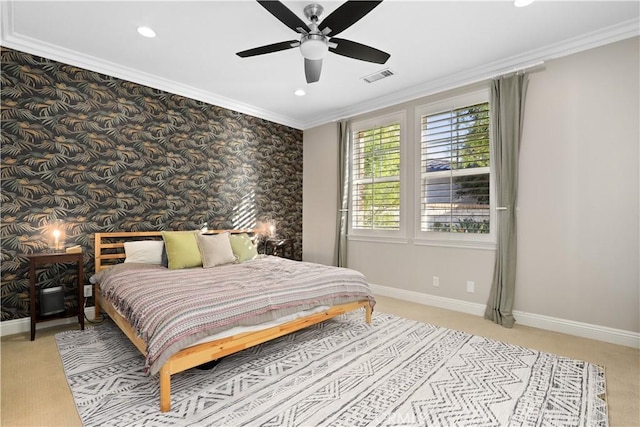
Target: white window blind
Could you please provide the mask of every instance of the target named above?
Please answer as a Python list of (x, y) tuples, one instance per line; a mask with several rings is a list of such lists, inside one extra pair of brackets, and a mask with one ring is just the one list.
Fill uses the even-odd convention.
[(353, 132), (352, 174), (351, 217), (351, 230), (400, 230), (400, 161), (401, 129), (399, 121), (384, 126), (374, 127)]
[(490, 233), (490, 207), (491, 191), (490, 168), (489, 115), (489, 103), (483, 103), (421, 116), (420, 130), (421, 144), (421, 191), (420, 195), (421, 211), (420, 231), (433, 232), (486, 234)]

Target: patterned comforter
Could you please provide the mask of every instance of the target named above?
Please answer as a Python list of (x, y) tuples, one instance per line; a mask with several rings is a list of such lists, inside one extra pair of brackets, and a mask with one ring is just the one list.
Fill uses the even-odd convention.
[(100, 283), (101, 294), (126, 318), (147, 345), (146, 366), (148, 372), (155, 374), (171, 355), (203, 338), (237, 326), (252, 326), (284, 316), (323, 305), (332, 305), (364, 300), (375, 301), (369, 286), (362, 274), (353, 270), (268, 256), (238, 264), (231, 264), (208, 269), (202, 268), (171, 270), (158, 265), (121, 264), (102, 271), (94, 279)]

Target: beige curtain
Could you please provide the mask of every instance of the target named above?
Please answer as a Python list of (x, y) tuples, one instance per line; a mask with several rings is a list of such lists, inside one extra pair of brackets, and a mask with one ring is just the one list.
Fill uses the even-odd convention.
[(338, 206), (337, 219), (336, 242), (334, 253), (334, 265), (340, 267), (346, 267), (347, 263), (347, 242), (348, 218), (348, 208), (350, 189), (350, 125), (348, 121), (344, 120), (339, 122), (338, 129), (339, 144), (338, 167)]
[(518, 172), (519, 152), (524, 115), (524, 109), (528, 77), (525, 73), (499, 78), (492, 81), (491, 98), (491, 117), (497, 197), (498, 214), (497, 229), (497, 245), (494, 274), (490, 294), (484, 317), (510, 329), (516, 320), (512, 313), (514, 300), (517, 256), (517, 220), (516, 211), (518, 191)]

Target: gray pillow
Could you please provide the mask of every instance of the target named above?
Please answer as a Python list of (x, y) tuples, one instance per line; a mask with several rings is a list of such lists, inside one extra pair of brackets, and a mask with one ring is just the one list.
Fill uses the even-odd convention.
[(197, 242), (201, 255), (203, 268), (208, 268), (231, 263), (236, 262), (236, 257), (234, 254), (229, 238), (229, 232), (224, 232), (216, 235), (208, 235), (196, 234)]

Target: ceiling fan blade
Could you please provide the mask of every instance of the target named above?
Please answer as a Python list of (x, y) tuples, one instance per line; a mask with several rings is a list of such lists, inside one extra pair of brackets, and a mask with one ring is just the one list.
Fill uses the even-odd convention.
[(299, 26), (309, 33), (310, 30), (306, 23), (279, 1), (262, 1), (258, 0), (258, 3), (262, 6), (281, 22), (294, 31), (298, 32)]
[(359, 43), (344, 39), (335, 38), (331, 38), (331, 43), (336, 43), (337, 47), (329, 47), (330, 51), (339, 55), (348, 57), (359, 60), (381, 64), (383, 64), (389, 59), (390, 55), (383, 51)]
[(250, 49), (236, 53), (239, 56), (243, 58), (248, 57), (270, 53), (285, 50), (296, 47), (300, 44), (298, 40), (291, 40), (289, 41), (281, 42)]
[(338, 34), (348, 28), (367, 14), (383, 1), (355, 1), (351, 0), (344, 3), (325, 18), (322, 21), (319, 26), (319, 30), (322, 31), (327, 27), (331, 30), (327, 34), (333, 36)]
[(322, 59), (314, 60), (310, 60), (305, 58), (305, 75), (307, 83), (311, 83), (319, 81), (320, 76), (322, 67)]

